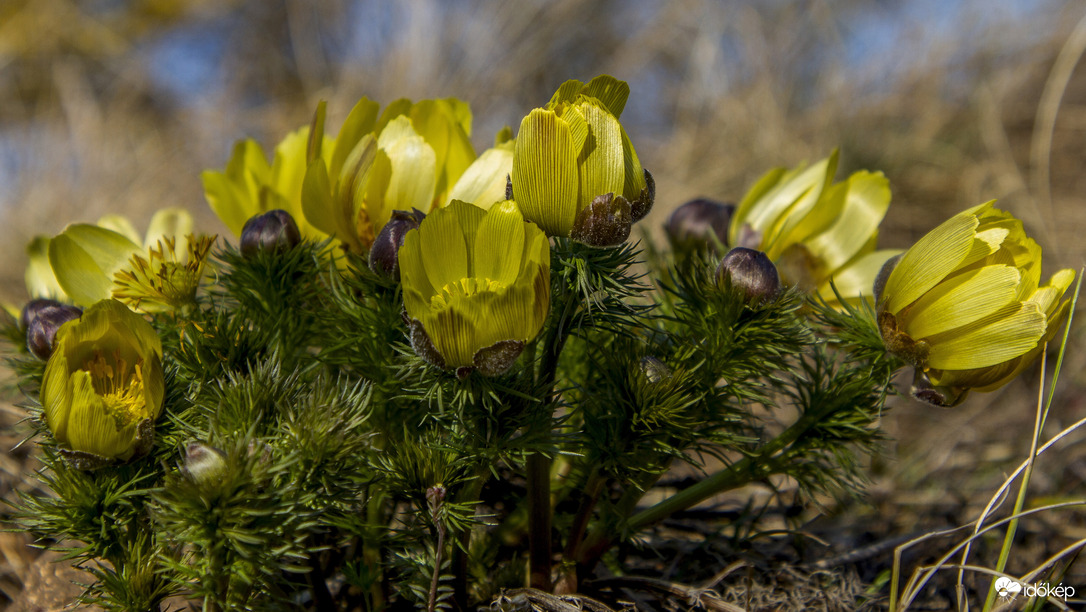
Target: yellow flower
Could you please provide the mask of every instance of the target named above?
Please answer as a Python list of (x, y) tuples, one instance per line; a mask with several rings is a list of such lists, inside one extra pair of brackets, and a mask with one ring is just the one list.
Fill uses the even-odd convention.
[(507, 126), (497, 135), (495, 146), (485, 151), (466, 169), (449, 193), (449, 199), (470, 203), (484, 209), (489, 209), (493, 204), (507, 199), (507, 185), (512, 171), (514, 144), (510, 130)]
[(839, 155), (835, 150), (830, 156), (809, 167), (801, 166), (791, 170), (777, 168), (764, 175), (744, 197), (732, 217), (729, 232), (729, 245), (762, 250), (777, 264), (783, 282), (809, 292), (816, 292), (831, 304), (837, 301), (830, 284), (831, 279), (842, 297), (850, 301), (858, 301), (862, 295), (870, 300), (872, 283), (882, 265), (899, 251), (875, 250), (879, 225), (889, 207), (890, 193), (887, 179), (880, 173), (861, 171), (853, 174), (844, 182), (832, 184)]
[(276, 147), (274, 160), (270, 167), (259, 146), (252, 139), (238, 143), (225, 171), (205, 171), (202, 176), (208, 203), (235, 235), (240, 236), (245, 221), (255, 215), (279, 208), (293, 216), (304, 239), (319, 240), (332, 236), (356, 253), (366, 253), (378, 232), (391, 216), (391, 211), (418, 209), (425, 212), (446, 202), (450, 188), (476, 157), (470, 141), (471, 111), (464, 102), (455, 99), (412, 101), (404, 99), (393, 102), (381, 114), (377, 103), (364, 98), (355, 105), (334, 139), (324, 133), (325, 103), (321, 101), (310, 126), (293, 132)]
[(510, 367), (525, 345), (539, 333), (549, 310), (550, 296), (550, 247), (546, 236), (536, 225), (526, 222), (513, 201), (503, 201), (486, 210), (455, 200), (447, 207), (434, 211), (423, 220), (419, 228), (408, 232), (398, 255), (406, 311), (411, 320), (412, 344), (421, 356), (442, 368), (476, 368), (486, 375), (500, 374)]
[[(146, 312), (180, 308), (193, 301), (214, 238), (191, 236), (193, 222), (190, 213), (181, 209), (163, 209), (153, 216), (145, 240), (141, 239), (127, 219), (114, 215), (103, 217), (97, 225), (83, 224), (69, 225), (62, 233), (47, 241), (48, 269), (56, 283), (72, 302), (83, 307), (112, 296)], [(45, 277), (45, 268), (32, 257), (31, 265), (39, 276)], [(30, 246), (35, 247), (41, 239), (36, 239)]]
[[(249, 138), (235, 144), (231, 158), (223, 171), (205, 170), (201, 175), (207, 201), (212, 209), (234, 235), (239, 237), (246, 221), (255, 215), (277, 209), (286, 210), (297, 221), (303, 236), (312, 239), (324, 239), (324, 235), (304, 221), (301, 202), (302, 185), (308, 161), (309, 137), (310, 130), (307, 126), (290, 133), (276, 147), (270, 165), (259, 144)], [(326, 146), (318, 149), (330, 154), (334, 147)], [(329, 144), (330, 138), (325, 137), (319, 142)]]
[(164, 394), (161, 341), (146, 321), (116, 300), (103, 300), (86, 309), (80, 318), (65, 324), (57, 331), (55, 349), (46, 366), (41, 389), (41, 401), (44, 419), (62, 451), (82, 470), (117, 461), (125, 461), (149, 451), (153, 442), (153, 424), (161, 413)]
[[(562, 85), (545, 108), (532, 110), (522, 121), (515, 145), (511, 178), (514, 198), (527, 219), (537, 224), (550, 236), (569, 236), (580, 220), (581, 213), (598, 197), (612, 194), (615, 202), (628, 205), (629, 213), (623, 214), (628, 233), (628, 225), (642, 218), (651, 208), (654, 189), (651, 178), (643, 169), (619, 119), (629, 95), (628, 84), (603, 74), (586, 84), (573, 80)], [(612, 206), (613, 202), (609, 200), (601, 208)]]
[(961, 401), (969, 389), (988, 391), (1002, 386), (1028, 366), (1047, 340), (1057, 332), (1059, 320), (1069, 309), (1069, 300), (1062, 298), (1076, 276), (1069, 268), (1053, 274), (1047, 285), (1041, 286), (1041, 248), (1025, 234), (1021, 221), (988, 203), (960, 212), (923, 237), (896, 262), (889, 262), (876, 287), (878, 322), (887, 350), (916, 367), (918, 396), (934, 403), (950, 406)]

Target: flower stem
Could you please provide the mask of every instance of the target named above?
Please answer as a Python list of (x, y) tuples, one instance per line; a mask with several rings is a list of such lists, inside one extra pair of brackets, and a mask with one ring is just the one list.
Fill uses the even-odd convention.
[[(741, 459), (692, 486), (646, 509), (631, 515), (624, 525), (627, 531), (633, 533), (668, 517), (675, 513), (692, 507), (721, 492), (731, 490), (749, 483), (762, 480), (779, 470), (783, 466), (778, 455), (796, 441), (820, 420), (822, 414), (809, 412), (754, 453)], [(600, 523), (586, 537), (577, 554), (575, 560), (581, 571), (589, 571), (612, 545), (617, 534), (613, 532), (616, 525)], [(650, 487), (631, 487), (619, 502), (618, 507), (621, 516), (633, 513), (637, 502)]]
[[(544, 453), (536, 451), (527, 457), (527, 471), (529, 522), (529, 586), (540, 590), (551, 591), (551, 553), (551, 458)], [(568, 337), (570, 321), (575, 307), (574, 293), (565, 285), (560, 283), (552, 301), (558, 314), (542, 346), (542, 354), (537, 379), (537, 388), (545, 389), (545, 400), (541, 409), (545, 411), (535, 425), (541, 444), (549, 445), (554, 404), (554, 386), (560, 354)]]

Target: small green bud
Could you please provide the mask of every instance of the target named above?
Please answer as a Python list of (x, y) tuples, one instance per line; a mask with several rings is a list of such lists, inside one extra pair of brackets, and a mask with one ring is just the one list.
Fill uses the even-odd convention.
[(569, 237), (591, 246), (603, 247), (621, 244), (629, 237), (632, 225), (631, 204), (621, 196), (615, 196), (611, 192), (594, 198), (591, 203), (579, 212)]
[(717, 283), (722, 286), (729, 282), (731, 287), (737, 288), (745, 295), (747, 303), (754, 305), (773, 299), (781, 292), (781, 282), (777, 268), (764, 252), (742, 247), (737, 247), (730, 250), (721, 261), (716, 271)]
[(251, 217), (245, 224), (241, 233), (241, 253), (246, 257), (252, 257), (261, 251), (268, 251), (282, 253), (296, 246), (301, 240), (299, 229), (293, 217), (286, 210), (276, 209)]
[(414, 208), (410, 212), (397, 210), (392, 212), (391, 218), (383, 227), (373, 243), (369, 255), (369, 266), (373, 271), (399, 281), (398, 253), (408, 231), (418, 228), (426, 214)]
[(644, 376), (645, 380), (651, 384), (657, 384), (665, 381), (672, 376), (672, 372), (670, 368), (659, 359), (653, 356), (645, 356), (640, 359), (639, 364), (641, 374)]
[(735, 211), (735, 204), (723, 203), (703, 198), (698, 198), (687, 202), (674, 210), (665, 222), (665, 231), (674, 249), (690, 249), (705, 245), (715, 248), (717, 241), (723, 245), (727, 244), (730, 221)]
[(183, 473), (192, 481), (200, 485), (214, 485), (220, 482), (225, 474), (227, 466), (225, 453), (216, 448), (198, 441), (188, 443), (186, 447), (184, 461), (182, 468)]
[(20, 321), (26, 332), (27, 347), (33, 354), (46, 361), (53, 352), (56, 333), (62, 325), (81, 316), (82, 310), (76, 307), (47, 299), (35, 299), (26, 304), (21, 313)]

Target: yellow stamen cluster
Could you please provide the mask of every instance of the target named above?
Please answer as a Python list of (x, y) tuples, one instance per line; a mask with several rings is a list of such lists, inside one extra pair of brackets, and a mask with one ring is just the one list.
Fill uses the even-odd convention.
[(93, 358), (84, 363), (82, 368), (91, 375), (92, 385), (109, 413), (116, 421), (118, 429), (125, 427), (145, 418), (144, 409), (145, 401), (142, 361), (138, 361), (131, 369), (118, 352), (114, 352), (111, 360), (107, 361), (101, 351), (95, 350)]
[(184, 256), (178, 257), (176, 239), (167, 237), (158, 241), (156, 246), (150, 247), (146, 258), (138, 254), (132, 256), (128, 267), (117, 272), (114, 277), (113, 297), (139, 309), (149, 311), (181, 308), (193, 302), (203, 274), (204, 266), (216, 236), (206, 236), (194, 237), (190, 235), (187, 240), (187, 248)]
[(498, 281), (487, 278), (464, 278), (457, 281), (445, 284), (440, 291), (431, 298), (431, 309), (438, 310), (446, 308), (455, 298), (468, 298), (484, 292), (495, 292), (505, 288), (503, 284)]

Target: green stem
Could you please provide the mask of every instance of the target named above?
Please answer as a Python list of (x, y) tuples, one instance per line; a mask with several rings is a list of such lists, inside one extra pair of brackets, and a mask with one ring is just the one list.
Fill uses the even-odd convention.
[(371, 609), (377, 610), (383, 609), (385, 605), (384, 576), (380, 570), (382, 563), (380, 547), (375, 543), (379, 538), (377, 526), (382, 524), (382, 514), (383, 496), (371, 496), (368, 500), (366, 511), (368, 524), (373, 526), (362, 545), (362, 559), (378, 578), (374, 580), (369, 589), (369, 594)]
[[(527, 475), (529, 518), (529, 585), (534, 588), (549, 592), (551, 588), (551, 528), (552, 520), (551, 497), (551, 458), (540, 452), (530, 454), (527, 460)], [(543, 352), (537, 379), (537, 388), (546, 389), (546, 400), (541, 409), (546, 411), (535, 425), (542, 444), (549, 442), (554, 400), (554, 387), (560, 355), (568, 336), (568, 326), (575, 304), (569, 287), (562, 286), (553, 300), (561, 310), (542, 347)]]
[[(692, 486), (642, 511), (632, 515), (625, 523), (625, 528), (632, 533), (651, 525), (675, 513), (692, 507), (721, 492), (731, 490), (749, 483), (763, 480), (782, 467), (777, 455), (794, 443), (821, 419), (821, 412), (807, 412), (802, 417), (755, 453), (745, 457)], [(609, 531), (614, 525), (606, 525), (601, 522), (589, 533), (575, 559), (582, 572), (590, 571), (613, 543), (618, 534)], [(634, 511), (637, 502), (649, 487), (631, 487), (617, 509), (622, 517)]]
[[(477, 531), (470, 529), (466, 529), (458, 535), (459, 546), (454, 546), (452, 553), (453, 583), (454, 599), (457, 609), (468, 610), (468, 591), (467, 593), (469, 563), (468, 554), (472, 548), (471, 539)], [(490, 472), (486, 466), (481, 466), (477, 472), (475, 478), (470, 481), (461, 492), (459, 502), (464, 503), (478, 502)]]

